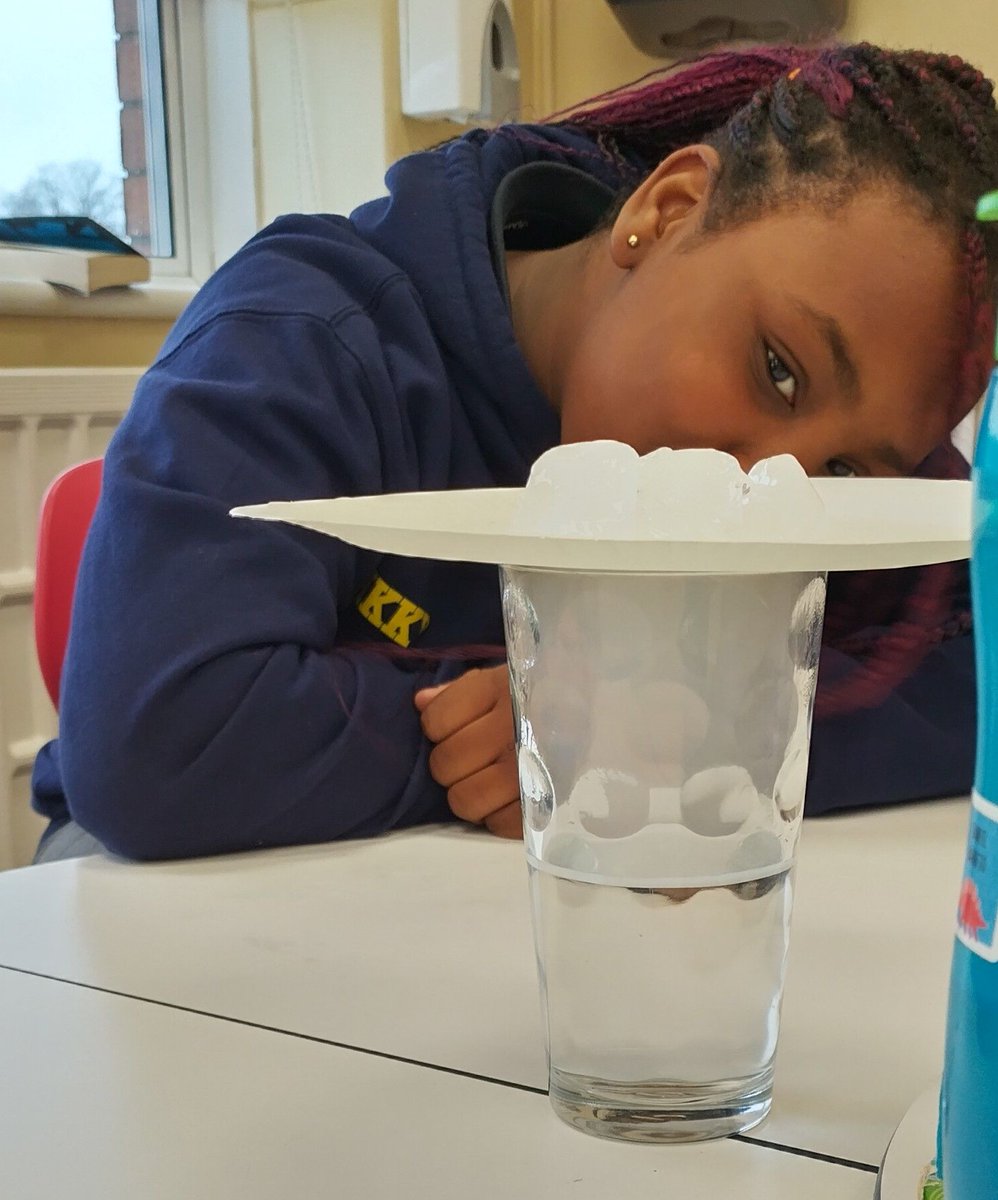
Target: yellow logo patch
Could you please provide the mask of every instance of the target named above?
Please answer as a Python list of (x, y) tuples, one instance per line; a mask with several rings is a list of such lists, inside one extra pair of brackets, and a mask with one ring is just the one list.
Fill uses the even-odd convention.
[(414, 636), (425, 631), (430, 621), (429, 614), (404, 596), (380, 577), (376, 577), (370, 587), (357, 601), (357, 609), (364, 618), (393, 642), (403, 648), (408, 648)]

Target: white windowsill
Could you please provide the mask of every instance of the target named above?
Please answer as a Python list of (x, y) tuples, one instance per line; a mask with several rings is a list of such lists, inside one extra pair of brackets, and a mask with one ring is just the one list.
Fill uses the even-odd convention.
[(153, 280), (146, 283), (102, 290), (89, 296), (79, 296), (42, 282), (0, 279), (0, 316), (29, 316), (174, 320), (181, 312), (199, 288), (196, 282), (188, 278)]

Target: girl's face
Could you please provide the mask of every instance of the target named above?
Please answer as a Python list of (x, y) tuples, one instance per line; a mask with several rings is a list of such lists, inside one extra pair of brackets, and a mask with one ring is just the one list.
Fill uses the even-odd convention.
[[(862, 191), (834, 212), (814, 207), (786, 207), (730, 230), (704, 235), (700, 231), (711, 165), (708, 151), (697, 160), (681, 150), (630, 196), (608, 239), (597, 242), (585, 296), (560, 365), (556, 401), (561, 412), (563, 442), (613, 437), (644, 453), (661, 446), (717, 448), (735, 455), (746, 469), (764, 456), (793, 453), (810, 474), (908, 474), (945, 438), (954, 419), (950, 403), (965, 334), (956, 316), (962, 282), (954, 238), (909, 210), (912, 206), (885, 189)], [(670, 174), (669, 163), (686, 154), (684, 170)]]

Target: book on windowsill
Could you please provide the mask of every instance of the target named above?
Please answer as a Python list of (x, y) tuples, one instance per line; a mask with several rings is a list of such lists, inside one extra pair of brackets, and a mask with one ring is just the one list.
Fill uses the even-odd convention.
[(146, 281), (150, 278), (150, 265), (147, 258), (89, 217), (0, 217), (0, 280), (38, 280), (69, 289), (85, 296), (102, 289)]

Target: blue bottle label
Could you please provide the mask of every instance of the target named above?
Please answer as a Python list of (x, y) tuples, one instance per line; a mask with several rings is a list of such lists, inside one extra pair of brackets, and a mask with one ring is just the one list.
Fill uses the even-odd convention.
[(962, 883), (958, 910), (957, 937), (971, 951), (990, 962), (998, 962), (998, 805), (988, 801), (975, 792), (972, 798), (972, 807), (964, 878)]

